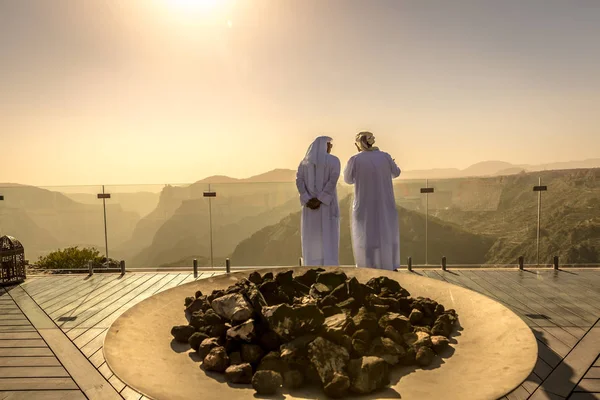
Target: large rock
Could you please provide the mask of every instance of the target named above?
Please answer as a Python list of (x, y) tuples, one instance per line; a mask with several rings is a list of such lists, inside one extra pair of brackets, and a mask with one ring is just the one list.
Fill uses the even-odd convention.
[(453, 324), (454, 322), (452, 318), (449, 314), (443, 314), (437, 318), (432, 329), (432, 334), (435, 336), (441, 336), (450, 337), (453, 330)]
[(268, 304), (262, 293), (260, 292), (258, 288), (254, 286), (248, 289), (247, 293), (247, 297), (252, 307), (256, 312), (260, 314), (262, 310), (262, 308), (267, 306)]
[(285, 304), (268, 307), (263, 308), (263, 315), (268, 323), (270, 329), (278, 334), (284, 341), (288, 341), (298, 337), (316, 332), (320, 330), (325, 319), (323, 314), (319, 308), (315, 305), (290, 306)]
[(328, 286), (321, 283), (315, 283), (310, 287), (309, 294), (312, 298), (319, 299), (325, 298), (326, 296), (330, 294), (332, 290)]
[(205, 340), (209, 338), (206, 334), (199, 332), (195, 332), (188, 340), (188, 342), (190, 346), (193, 350), (198, 351), (199, 348), (201, 343)]
[(183, 325), (179, 326), (174, 326), (171, 330), (171, 335), (173, 336), (174, 340), (180, 343), (188, 343), (190, 338), (195, 332), (195, 327), (188, 325)]
[(373, 278), (368, 281), (366, 285), (372, 289), (378, 294), (384, 292), (397, 293), (399, 296), (406, 297), (410, 296), (410, 293), (400, 286), (400, 284), (396, 281), (384, 276), (380, 276), (382, 277)]
[(283, 384), (286, 389), (294, 389), (302, 387), (305, 381), (304, 374), (298, 370), (295, 369), (284, 372), (283, 377)]
[(247, 320), (252, 317), (253, 311), (252, 307), (241, 293), (233, 293), (218, 298), (212, 301), (211, 305), (212, 307), (218, 315), (234, 322), (242, 322)]
[(435, 358), (435, 354), (431, 348), (422, 346), (424, 347), (419, 347), (416, 353), (416, 361), (420, 366), (424, 367), (428, 366), (432, 363)]
[(330, 290), (333, 290), (339, 286), (345, 283), (347, 279), (347, 277), (345, 273), (341, 271), (331, 271), (329, 272), (322, 272), (318, 274), (316, 282), (326, 285)]
[(252, 319), (250, 319), (245, 322), (237, 326), (231, 328), (227, 330), (226, 334), (228, 339), (236, 340), (241, 341), (247, 342), (251, 342), (257, 337), (256, 326), (256, 322)]
[(429, 334), (424, 332), (416, 331), (418, 332), (404, 334), (403, 337), (404, 341), (407, 346), (412, 346), (417, 350), (421, 347), (432, 347), (432, 342)]
[(400, 333), (407, 333), (412, 330), (412, 326), (408, 318), (400, 314), (394, 313), (387, 313), (382, 316), (379, 320), (378, 324), (382, 331), (385, 331), (386, 327), (391, 326), (395, 329)]
[(250, 384), (252, 380), (253, 372), (251, 365), (247, 363), (242, 364), (229, 366), (225, 371), (225, 378), (227, 382), (238, 384)]
[(206, 357), (211, 350), (215, 348), (220, 346), (218, 338), (210, 338), (203, 341), (202, 341), (197, 351), (199, 356), (203, 359)]
[(372, 341), (370, 350), (369, 351), (369, 355), (379, 357), (385, 360), (389, 365), (395, 365), (399, 363), (401, 359), (405, 357), (406, 351), (402, 345), (398, 344), (389, 338), (381, 337), (377, 337)]
[(348, 370), (351, 381), (350, 391), (359, 394), (368, 394), (380, 389), (384, 388), (390, 383), (389, 376), (389, 370), (388, 363), (378, 357), (362, 357), (362, 358), (351, 360), (348, 367)]
[(368, 311), (365, 307), (361, 307), (353, 318), (354, 324), (356, 329), (359, 330), (363, 329), (367, 330), (371, 332), (376, 332), (378, 329), (378, 322), (377, 318), (375, 314)]
[(320, 272), (325, 271), (324, 269), (320, 268), (316, 269), (311, 269), (305, 272), (304, 274), (294, 277), (295, 280), (304, 285), (310, 288), (315, 282), (316, 284), (317, 277)]
[(286, 363), (281, 360), (280, 353), (273, 351), (264, 356), (261, 361), (257, 368), (257, 371), (261, 371), (265, 370), (278, 372), (278, 373), (282, 374), (288, 369)]
[(332, 380), (335, 374), (346, 375), (346, 367), (350, 357), (348, 352), (345, 348), (335, 344), (321, 337), (319, 337), (308, 345), (308, 356), (312, 364), (315, 368), (324, 386), (325, 385), (329, 384)]
[(263, 279), (257, 271), (254, 271), (249, 275), (248, 280), (256, 285), (259, 285), (263, 283)]
[(410, 322), (415, 325), (419, 323), (423, 318), (424, 317), (423, 312), (417, 309), (413, 309), (410, 314), (409, 317)]
[(433, 350), (438, 354), (442, 353), (449, 345), (449, 339), (443, 336), (433, 336), (429, 339), (431, 339), (432, 345)]
[(340, 313), (326, 318), (323, 325), (325, 334), (329, 339), (338, 342), (342, 336), (347, 335), (352, 335), (355, 330), (354, 322), (351, 317), (344, 313)]
[(304, 370), (309, 366), (308, 353), (308, 345), (317, 338), (313, 335), (306, 335), (281, 345), (280, 352), (280, 357), (283, 362), (292, 369)]
[(326, 395), (331, 398), (344, 398), (347, 392), (350, 387), (350, 381), (349, 377), (345, 374), (335, 372), (333, 377), (323, 388)]
[(204, 359), (203, 364), (204, 369), (208, 371), (219, 372), (223, 373), (230, 366), (230, 361), (225, 348), (220, 346), (214, 348), (208, 353)]
[(244, 363), (257, 364), (262, 358), (264, 354), (263, 349), (259, 345), (251, 344), (241, 344), (241, 358)]
[(257, 394), (262, 395), (274, 395), (279, 389), (283, 383), (282, 375), (277, 372), (269, 370), (263, 370), (261, 371), (257, 371), (252, 378), (251, 383)]
[(186, 301), (186, 313), (191, 314), (195, 312), (208, 310), (210, 308), (210, 304), (208, 301), (206, 296), (201, 296), (199, 297), (194, 299), (190, 297), (191, 303), (190, 301)]
[(404, 340), (403, 335), (396, 330), (393, 326), (389, 325), (385, 328), (384, 332), (384, 336), (390, 339), (399, 344), (405, 344)]

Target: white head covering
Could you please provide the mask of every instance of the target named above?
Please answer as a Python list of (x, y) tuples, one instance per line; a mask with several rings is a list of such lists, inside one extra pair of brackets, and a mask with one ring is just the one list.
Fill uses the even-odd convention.
[(325, 166), (327, 158), (327, 143), (332, 141), (332, 137), (320, 136), (314, 140), (312, 144), (309, 147), (302, 163), (308, 167), (308, 171), (307, 188), (317, 193), (322, 189), (324, 182)]
[[(371, 132), (365, 131), (357, 134), (355, 139), (359, 147), (360, 147), (361, 151), (371, 151), (378, 150), (378, 147), (372, 146), (375, 142), (375, 137)], [(365, 145), (365, 140), (366, 142), (370, 147), (369, 147)]]

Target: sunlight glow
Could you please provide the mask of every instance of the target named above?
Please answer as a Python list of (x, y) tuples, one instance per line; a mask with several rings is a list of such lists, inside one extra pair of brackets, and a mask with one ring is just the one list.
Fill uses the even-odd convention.
[(192, 12), (210, 10), (215, 8), (224, 3), (224, 0), (166, 0), (167, 4), (171, 7), (178, 10), (185, 12)]

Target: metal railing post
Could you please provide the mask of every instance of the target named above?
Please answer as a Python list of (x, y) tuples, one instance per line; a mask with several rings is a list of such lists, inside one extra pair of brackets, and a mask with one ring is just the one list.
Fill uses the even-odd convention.
[(519, 256), (518, 261), (518, 266), (519, 270), (523, 270), (524, 266), (524, 258), (523, 256)]
[(302, 257), (299, 257), (298, 262), (298, 266), (301, 267), (302, 265)]
[(443, 256), (441, 262), (441, 267), (443, 271), (446, 271), (447, 269), (447, 261), (445, 256)]
[(120, 263), (121, 275), (125, 275), (126, 273), (126, 267), (125, 260), (121, 260)]
[(229, 274), (230, 272), (230, 260), (228, 257), (226, 260), (226, 273)]
[(408, 257), (407, 265), (407, 269), (410, 273), (412, 270), (412, 257)]
[(88, 261), (88, 265), (89, 273), (90, 276), (93, 275), (94, 271), (93, 270), (93, 265), (92, 261)]
[(198, 263), (197, 259), (193, 259), (193, 268), (194, 278), (197, 278), (198, 276)]
[(560, 269), (559, 268), (559, 258), (558, 256), (554, 256), (553, 259), (553, 268), (556, 270)]

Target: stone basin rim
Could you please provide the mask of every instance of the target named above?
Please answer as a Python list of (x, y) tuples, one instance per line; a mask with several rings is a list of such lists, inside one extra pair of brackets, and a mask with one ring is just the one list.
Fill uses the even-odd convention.
[[(384, 275), (396, 280), (411, 293), (412, 297), (429, 297), (457, 311), (462, 329), (457, 337), (452, 357), (444, 359), (441, 367), (430, 370), (420, 369), (401, 378), (399, 382), (384, 391), (364, 396), (346, 397), (359, 399), (384, 398), (419, 399), (453, 399), (470, 398), (497, 399), (509, 393), (525, 381), (533, 369), (537, 358), (537, 343), (529, 327), (507, 307), (481, 294), (452, 284), (411, 273), (341, 267), (323, 267), (327, 270), (340, 270), (364, 283), (370, 278)], [(201, 390), (203, 399), (221, 399), (226, 396), (231, 400), (255, 398), (252, 387), (230, 386), (217, 380), (200, 369), (200, 363), (189, 358), (191, 351), (179, 353), (172, 349), (170, 330), (173, 325), (186, 324), (183, 300), (199, 289), (206, 293), (216, 289), (224, 289), (253, 271), (242, 271), (190, 282), (149, 297), (126, 311), (112, 324), (107, 333), (103, 350), (107, 365), (121, 381), (150, 399), (159, 400), (183, 400), (197, 395)], [(319, 387), (291, 393), (285, 391), (274, 399), (307, 399), (324, 397)], [(296, 275), (312, 267), (259, 269), (260, 274), (293, 270)], [(477, 312), (485, 309), (489, 319), (483, 323), (477, 323)], [(408, 368), (396, 369), (393, 376)], [(438, 384), (431, 386), (432, 380)]]

